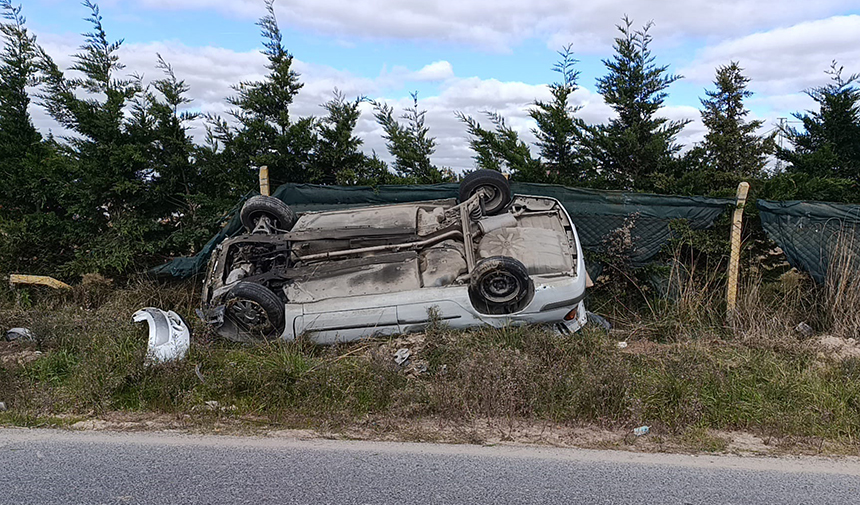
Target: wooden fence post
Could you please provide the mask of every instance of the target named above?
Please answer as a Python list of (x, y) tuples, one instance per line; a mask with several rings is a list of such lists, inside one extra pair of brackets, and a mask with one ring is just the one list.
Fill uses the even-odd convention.
[(264, 196), (270, 196), (269, 180), (268, 167), (263, 165), (260, 169), (259, 174), (260, 194)]
[(737, 303), (738, 282), (741, 245), (741, 236), (744, 206), (746, 202), (749, 186), (748, 182), (741, 182), (738, 187), (737, 192), (737, 196), (736, 207), (734, 211), (731, 232), (731, 250), (729, 266), (727, 295), (726, 299), (727, 303), (727, 309), (730, 315), (735, 311)]

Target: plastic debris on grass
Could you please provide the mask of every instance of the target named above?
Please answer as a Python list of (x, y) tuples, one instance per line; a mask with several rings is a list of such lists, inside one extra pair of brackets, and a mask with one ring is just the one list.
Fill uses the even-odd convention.
[(156, 308), (148, 307), (135, 312), (132, 317), (135, 322), (147, 322), (149, 326), (149, 341), (145, 364), (147, 365), (182, 360), (186, 355), (190, 346), (190, 330), (180, 315), (172, 311), (166, 311)]

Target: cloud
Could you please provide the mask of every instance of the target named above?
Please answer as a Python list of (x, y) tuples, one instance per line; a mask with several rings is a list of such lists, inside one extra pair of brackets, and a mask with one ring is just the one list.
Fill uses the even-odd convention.
[(796, 93), (814, 86), (825, 84), (827, 79), (823, 72), (828, 69), (830, 62), (835, 59), (845, 64), (848, 72), (860, 72), (860, 15), (849, 15), (799, 23), (792, 26), (757, 33), (724, 41), (701, 50), (694, 62), (678, 70), (689, 79), (706, 83), (713, 79), (716, 67), (737, 60), (751, 81), (750, 87), (767, 94), (782, 95)]
[[(391, 104), (399, 115), (411, 104), (411, 98), (390, 95), (411, 82), (432, 80), (442, 82), (438, 94), (420, 97), (419, 107), (427, 110), (426, 123), (437, 140), (437, 149), (433, 159), (434, 163), (460, 170), (473, 167), (465, 128), (453, 114), (458, 110), (482, 120), (484, 110), (497, 112), (506, 117), (510, 125), (520, 133), (525, 141), (533, 140), (530, 130), (534, 126), (528, 115), (528, 108), (535, 99), (549, 99), (548, 86), (475, 78), (457, 78), (448, 61), (434, 61), (415, 71), (401, 68), (382, 72), (375, 78), (367, 78), (327, 66), (294, 60), (293, 68), (300, 73), (303, 86), (289, 111), (295, 117), (324, 114), (321, 104), (331, 99), (333, 89), (337, 88), (349, 97), (366, 96)], [(120, 59), (127, 67), (116, 76), (120, 77), (133, 73), (143, 74), (145, 83), (163, 76), (156, 66), (158, 53), (173, 66), (176, 75), (190, 86), (191, 109), (224, 116), (231, 110), (226, 98), (235, 94), (232, 86), (242, 81), (254, 81), (264, 78), (266, 59), (259, 51), (239, 52), (217, 47), (189, 47), (173, 40), (141, 44), (124, 44), (120, 51)], [(381, 129), (374, 119), (370, 105), (364, 103), (356, 132), (364, 141), (364, 152), (376, 151), (383, 159), (389, 159)], [(48, 36), (39, 38), (45, 48), (62, 68), (70, 67), (79, 40)], [(581, 114), (590, 119), (605, 118), (608, 110), (599, 97), (583, 89), (575, 93), (575, 101), (586, 105)], [(33, 106), (34, 123), (44, 132), (51, 130), (58, 135), (66, 134), (41, 108)], [(200, 139), (205, 131), (199, 121), (191, 132)]]
[(454, 73), (452, 65), (447, 61), (438, 61), (427, 65), (412, 75), (412, 80), (417, 81), (441, 81), (453, 77)]
[[(416, 70), (401, 68), (380, 71), (376, 77), (365, 77), (324, 65), (314, 64), (295, 59), (293, 68), (300, 73), (303, 86), (290, 110), (294, 118), (325, 113), (320, 105), (329, 100), (335, 87), (350, 97), (365, 96), (391, 104), (398, 115), (412, 105), (411, 98), (399, 95), (410, 82), (432, 80), (440, 83), (437, 93), (421, 94), (419, 108), (426, 110), (426, 123), (437, 142), (433, 163), (460, 171), (475, 166), (465, 127), (455, 116), (454, 111), (462, 111), (489, 127), (484, 111), (499, 113), (527, 144), (535, 141), (532, 131), (535, 125), (528, 113), (535, 100), (551, 99), (548, 85), (456, 76), (450, 63), (443, 60), (429, 63)], [(235, 51), (214, 47), (189, 47), (173, 40), (140, 44), (125, 44), (120, 51), (121, 61), (128, 66), (124, 73), (141, 72), (148, 81), (163, 75), (155, 66), (159, 53), (172, 65), (178, 78), (185, 80), (190, 87), (191, 109), (225, 116), (230, 108), (226, 98), (235, 94), (232, 86), (240, 82), (262, 79), (266, 73), (266, 58), (257, 51)], [(389, 160), (381, 127), (375, 122), (370, 104), (363, 104), (356, 132), (364, 141), (363, 149), (368, 153), (374, 151), (384, 159)], [(572, 96), (572, 103), (582, 108), (576, 113), (588, 123), (603, 123), (614, 115), (600, 95), (586, 88), (580, 88)], [(660, 114), (671, 119), (691, 119), (695, 121), (684, 129), (678, 139), (679, 143), (689, 145), (700, 140), (704, 133), (697, 108), (686, 106), (665, 107)], [(71, 63), (70, 54), (77, 52), (78, 39), (46, 36), (39, 39), (61, 66), (67, 68)], [(41, 109), (34, 107), (34, 122), (44, 131), (51, 129), (57, 134), (63, 133)], [(191, 132), (200, 139), (205, 131), (200, 122)]]
[[(626, 13), (640, 25), (654, 19), (662, 38), (680, 43), (686, 37), (715, 40), (797, 23), (803, 20), (827, 17), (856, 7), (856, 0), (760, 0), (756, 2), (745, 0), (667, 0), (659, 2), (631, 2), (627, 0), (533, 0), (529, 2), (518, 0), (443, 0), (416, 2), (397, 0), (292, 0), (276, 2), (276, 10), (282, 27), (296, 28), (332, 36), (465, 43), (486, 49), (506, 51), (528, 38), (540, 38), (555, 48), (572, 41), (578, 53), (602, 51), (611, 46), (616, 33), (615, 26)], [(161, 10), (214, 10), (248, 19), (258, 18), (264, 12), (261, 0), (137, 0), (135, 4)]]

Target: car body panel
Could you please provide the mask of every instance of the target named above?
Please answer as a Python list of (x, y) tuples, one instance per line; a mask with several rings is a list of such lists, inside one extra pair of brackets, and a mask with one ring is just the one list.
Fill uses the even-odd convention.
[[(248, 234), (224, 241), (213, 256), (204, 292), (204, 312), (215, 325), (223, 311), (223, 297), (230, 287), (228, 280), (268, 283), (285, 301), (285, 325), (279, 337), (291, 341), (304, 333), (317, 343), (345, 342), (367, 337), (421, 331), (434, 320), (456, 329), (486, 324), (497, 327), (530, 323), (554, 324), (561, 332), (576, 331), (585, 323), (584, 297), (587, 277), (580, 243), (575, 227), (562, 205), (552, 198), (516, 195), (510, 208), (498, 216), (481, 216), (477, 196), (459, 204), (452, 199), (302, 214), (290, 232), (256, 239)], [(478, 260), (500, 256), (513, 257), (527, 268), (533, 292), (514, 312), (494, 314), (476, 309), (469, 283), (471, 269)], [(266, 259), (248, 263), (250, 257)], [(566, 322), (569, 312), (575, 316)]]

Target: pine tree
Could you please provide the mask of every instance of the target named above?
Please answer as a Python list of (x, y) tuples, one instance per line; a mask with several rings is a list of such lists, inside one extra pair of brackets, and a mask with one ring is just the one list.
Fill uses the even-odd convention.
[(682, 76), (665, 73), (669, 66), (657, 66), (649, 48), (652, 38), (648, 32), (652, 25), (648, 23), (640, 30), (632, 30), (632, 22), (625, 16), (622, 25), (617, 25), (621, 35), (615, 39), (615, 54), (612, 59), (603, 61), (610, 73), (597, 80), (597, 87), (606, 102), (618, 115), (607, 124), (589, 128), (588, 150), (605, 185), (612, 188), (632, 190), (649, 190), (654, 188), (656, 175), (673, 170), (674, 156), (680, 148), (675, 142), (675, 137), (689, 121), (672, 121), (656, 116), (667, 96), (665, 90)]
[(832, 79), (830, 84), (814, 88), (806, 92), (819, 106), (819, 110), (793, 114), (802, 124), (802, 129), (790, 127), (784, 133), (792, 145), (792, 149), (777, 149), (777, 157), (790, 163), (787, 171), (813, 177), (839, 179), (860, 183), (860, 89), (855, 85), (860, 75), (855, 74), (843, 78), (843, 68), (834, 61), (828, 73)]
[(315, 131), (316, 122), (314, 118), (302, 118), (297, 121), (291, 119), (289, 109), (302, 86), (298, 75), (292, 68), (293, 57), (285, 48), (274, 10), (274, 0), (265, 0), (267, 12), (258, 22), (264, 42), (264, 54), (268, 60), (267, 68), (269, 73), (264, 80), (243, 82), (233, 88), (238, 94), (228, 99), (229, 103), (237, 108), (230, 113), (239, 123), (239, 129), (231, 134), (221, 136), (222, 141), (232, 143), (227, 147), (245, 159), (248, 174), (247, 180), (250, 190), (256, 177), (250, 166), (268, 166), (270, 177), (275, 183), (292, 182), (307, 182), (310, 176), (312, 154), (317, 142)]
[(735, 61), (728, 65), (717, 67), (714, 83), (716, 90), (705, 91), (707, 99), (699, 99), (703, 107), (701, 114), (702, 121), (707, 130), (704, 141), (695, 146), (685, 154), (683, 172), (677, 173), (675, 178), (667, 178), (659, 188), (668, 192), (699, 195), (706, 194), (718, 194), (733, 195), (739, 182), (763, 179), (766, 175), (764, 171), (768, 161), (768, 157), (775, 149), (774, 135), (759, 136), (756, 132), (764, 124), (762, 120), (745, 120), (749, 112), (744, 106), (744, 99), (753, 95), (746, 87), (749, 80)]
[(10, 0), (0, 0), (2, 47), (0, 55), (0, 271), (19, 271), (38, 274), (54, 274), (56, 266), (66, 261), (71, 253), (68, 238), (72, 232), (63, 201), (63, 190), (67, 180), (68, 167), (65, 158), (57, 154), (58, 146), (52, 138), (43, 139), (34, 126), (28, 110), (30, 102), (26, 87), (38, 84), (37, 67), (38, 48), (35, 36), (29, 33), (20, 6), (14, 6)]
[(744, 106), (743, 101), (754, 94), (745, 87), (749, 81), (736, 61), (731, 64), (717, 68), (714, 84), (717, 88), (713, 91), (706, 91), (707, 99), (700, 100), (704, 108), (701, 112), (702, 123), (708, 129), (702, 147), (704, 151), (704, 160), (708, 168), (716, 172), (731, 173), (743, 178), (759, 178), (767, 163), (767, 157), (773, 150), (773, 135), (762, 138), (755, 133), (764, 124), (763, 120), (746, 121), (745, 117), (750, 113)]
[(545, 167), (536, 180), (541, 182), (580, 183), (590, 178), (590, 171), (581, 150), (585, 123), (574, 115), (582, 108), (570, 104), (571, 95), (578, 89), (577, 81), (580, 73), (574, 68), (578, 61), (573, 56), (571, 46), (566, 46), (559, 53), (561, 58), (552, 69), (562, 76), (562, 80), (549, 86), (552, 97), (551, 102), (535, 101), (534, 106), (529, 112), (530, 117), (536, 122), (537, 127), (532, 130), (537, 139), (536, 145), (539, 149), (542, 160)]
[(359, 149), (363, 141), (353, 134), (360, 114), (359, 106), (363, 99), (360, 97), (351, 102), (347, 102), (344, 96), (339, 90), (335, 88), (333, 98), (321, 106), (329, 113), (317, 123), (319, 141), (314, 160), (315, 172), (313, 181), (325, 184), (333, 184), (344, 177), (338, 175), (343, 171), (351, 173), (357, 172), (365, 161), (365, 157)]
[(211, 228), (199, 224), (196, 197), (202, 177), (193, 163), (194, 146), (187, 131), (187, 122), (195, 118), (197, 114), (181, 110), (189, 101), (185, 96), (188, 86), (176, 77), (171, 67), (159, 56), (158, 64), (166, 76), (144, 87), (141, 76), (117, 77), (124, 68), (117, 55), (123, 41), (109, 41), (97, 5), (87, 0), (84, 5), (89, 8), (92, 31), (84, 34), (84, 43), (76, 55), (71, 69), (83, 76), (68, 78), (47, 53), (40, 51), (40, 64), (43, 75), (42, 103), (52, 117), (75, 134), (63, 139), (62, 151), (72, 162), (73, 172), (66, 177), (66, 186), (62, 191), (69, 205), (68, 212), (74, 219), (76, 260), (61, 267), (68, 275), (95, 271), (120, 274), (160, 261), (164, 256), (185, 254), (209, 235)]
[(429, 128), (425, 126), (425, 119), (426, 111), (419, 109), (417, 92), (411, 94), (413, 101), (413, 106), (406, 109), (401, 118), (405, 121), (405, 125), (400, 123), (394, 116), (393, 108), (385, 103), (377, 102), (372, 102), (374, 109), (374, 115), (377, 121), (382, 127), (389, 152), (394, 158), (394, 168), (398, 175), (411, 183), (420, 184), (439, 183), (449, 178), (439, 168), (432, 164), (430, 157), (435, 152), (435, 138), (429, 135)]
[(472, 137), (469, 145), (476, 154), (474, 158), (478, 168), (496, 170), (511, 173), (512, 177), (521, 181), (543, 181), (546, 174), (546, 170), (540, 160), (533, 158), (527, 144), (520, 140), (517, 132), (507, 125), (505, 119), (497, 113), (487, 111), (483, 112), (495, 129), (491, 130), (485, 129), (472, 117), (459, 111), (454, 114), (466, 125), (467, 131)]
[(33, 197), (28, 191), (40, 178), (38, 173), (31, 173), (28, 158), (44, 156), (41, 136), (33, 125), (28, 109), (30, 103), (27, 88), (35, 79), (36, 38), (29, 33), (25, 25), (26, 21), (21, 12), (21, 6), (13, 6), (10, 0), (0, 0), (0, 10), (5, 21), (0, 26), (0, 34), (3, 40), (3, 49), (0, 55), (0, 215), (12, 217), (33, 210)]
[(91, 224), (98, 227), (114, 223), (146, 199), (146, 178), (150, 173), (139, 142), (124, 129), (125, 112), (144, 91), (138, 78), (124, 79), (116, 78), (114, 74), (124, 68), (117, 54), (123, 40), (109, 42), (103, 26), (98, 6), (87, 0), (84, 5), (90, 9), (93, 31), (84, 34), (85, 43), (75, 55), (71, 70), (82, 73), (83, 77), (68, 79), (47, 53), (41, 51), (41, 64), (44, 75), (45, 91), (39, 95), (46, 110), (56, 121), (76, 134), (65, 139), (70, 153), (77, 161), (78, 172), (72, 190), (76, 195), (75, 212)]

